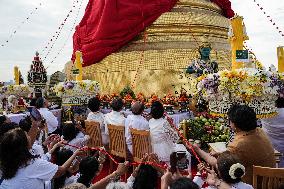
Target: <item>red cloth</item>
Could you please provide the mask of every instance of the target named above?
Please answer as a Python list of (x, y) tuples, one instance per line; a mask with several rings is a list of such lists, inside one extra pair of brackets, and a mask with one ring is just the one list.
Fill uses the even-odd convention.
[[(76, 30), (73, 36), (73, 50), (72, 61), (74, 61), (76, 51), (81, 51), (83, 56), (84, 67), (97, 63), (107, 56), (114, 52), (115, 52), (128, 43), (148, 26), (152, 24), (159, 16), (165, 12), (170, 11), (178, 0), (90, 0), (86, 8), (84, 17), (76, 28)], [(230, 0), (211, 0), (223, 9), (224, 15), (228, 18), (234, 17), (234, 12), (231, 8), (231, 4)]]
[(223, 11), (224, 16), (228, 17), (226, 18), (230, 18), (234, 17), (235, 14), (233, 10), (232, 9), (230, 0), (212, 0), (210, 1), (218, 5)]
[(72, 60), (74, 61), (75, 57), (74, 55), (77, 50), (82, 51), (84, 66), (88, 66), (98, 62), (110, 54), (118, 50), (130, 41), (152, 23), (163, 13), (171, 10), (174, 5), (176, 4), (177, 0), (90, 0), (85, 11), (85, 14), (79, 25), (76, 28), (76, 30), (73, 36), (73, 53)]

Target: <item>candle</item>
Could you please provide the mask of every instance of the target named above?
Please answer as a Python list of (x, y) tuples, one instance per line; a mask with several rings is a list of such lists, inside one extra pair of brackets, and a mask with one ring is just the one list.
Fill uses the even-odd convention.
[(14, 75), (15, 85), (19, 85), (19, 70), (17, 66), (15, 66), (14, 69)]
[(80, 51), (76, 51), (75, 56), (76, 54), (75, 64), (76, 70), (77, 68), (79, 72), (76, 76), (76, 81), (82, 81), (82, 68), (83, 70), (82, 65), (82, 53)]
[(283, 73), (284, 71), (284, 48), (283, 46), (279, 46), (277, 49), (278, 63), (278, 71), (279, 73)]

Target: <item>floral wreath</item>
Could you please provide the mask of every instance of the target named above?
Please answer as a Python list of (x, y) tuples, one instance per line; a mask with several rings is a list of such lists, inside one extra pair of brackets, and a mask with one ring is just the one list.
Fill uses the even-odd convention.
[[(240, 169), (245, 173), (245, 168), (242, 164), (238, 163), (235, 163), (237, 164), (234, 164), (230, 167), (229, 174), (231, 178), (235, 180), (236, 179), (238, 178), (235, 176), (235, 174), (236, 170), (239, 169)], [(244, 173), (241, 177), (241, 178), (245, 175)]]

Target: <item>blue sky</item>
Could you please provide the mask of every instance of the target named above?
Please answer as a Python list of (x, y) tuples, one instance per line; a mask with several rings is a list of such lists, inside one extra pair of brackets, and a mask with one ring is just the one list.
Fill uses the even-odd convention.
[[(7, 81), (13, 78), (13, 67), (17, 65), (25, 76), (28, 70), (36, 50), (40, 52), (42, 57), (47, 53), (41, 53), (49, 39), (55, 34), (56, 28), (58, 28), (72, 7), (72, 0), (0, 0), (0, 45), (4, 43), (8, 38), (10, 42), (4, 47), (0, 47), (0, 81)], [(253, 49), (259, 60), (267, 67), (272, 64), (277, 65), (276, 47), (280, 45), (284, 45), (284, 37), (281, 37), (271, 24), (258, 8), (252, 0), (231, 0), (234, 10), (240, 15), (244, 17), (247, 29), (250, 39), (247, 43), (249, 47)], [(71, 31), (81, 1), (82, 5), (76, 24), (80, 21), (88, 0), (77, 0), (79, 1), (67, 21), (53, 49), (47, 58), (44, 63), (48, 70), (48, 75), (58, 70), (62, 70), (65, 64), (70, 58), (72, 50), (72, 37), (73, 31)], [(262, 4), (266, 11), (275, 21), (284, 32), (284, 3), (279, 3), (281, 0), (258, 0), (259, 3)], [(35, 13), (25, 24), (21, 24), (35, 7), (39, 7)], [(55, 60), (53, 64), (51, 62), (62, 47), (63, 49), (59, 56)], [(10, 40), (9, 36), (18, 27), (16, 34)], [(39, 6), (40, 2), (43, 5)]]

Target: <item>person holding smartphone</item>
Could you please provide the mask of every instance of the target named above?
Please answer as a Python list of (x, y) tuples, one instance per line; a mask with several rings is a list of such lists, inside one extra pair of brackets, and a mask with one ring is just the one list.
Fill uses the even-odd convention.
[(57, 118), (50, 110), (49, 112), (48, 105), (48, 101), (45, 99), (41, 97), (37, 99), (36, 103), (36, 107), (46, 122), (48, 130), (48, 134), (60, 134), (60, 131), (58, 127), (59, 125)]

